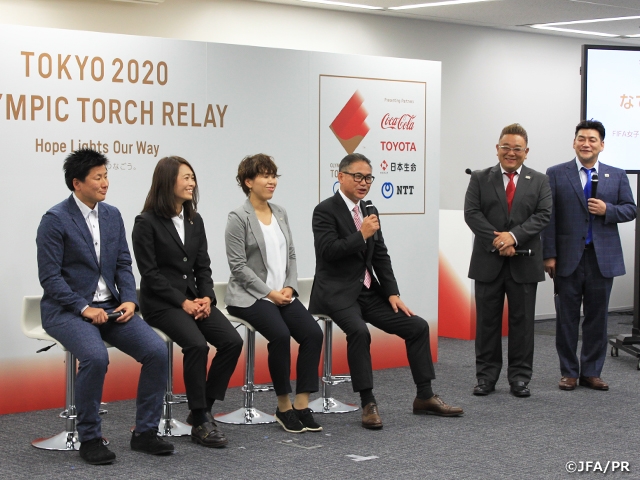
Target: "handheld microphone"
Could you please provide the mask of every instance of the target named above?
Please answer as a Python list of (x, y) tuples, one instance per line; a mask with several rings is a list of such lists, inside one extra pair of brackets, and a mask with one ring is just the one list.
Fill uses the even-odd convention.
[[(516, 249), (515, 252), (515, 256), (525, 256), (529, 257), (531, 256), (535, 256), (535, 252), (533, 250), (529, 249)], [(496, 248), (495, 252), (499, 253), (499, 252)]]
[[(374, 209), (374, 213), (376, 211), (375, 208), (375, 206), (373, 205), (371, 200), (366, 200), (365, 202), (364, 200), (365, 208), (368, 209)], [(373, 236), (375, 242), (376, 241), (378, 240), (378, 232), (376, 231)], [(368, 216), (368, 211), (367, 214), (366, 216)]]
[(596, 198), (597, 193), (598, 183), (599, 181), (598, 174), (594, 172), (591, 177), (592, 186), (591, 189), (591, 198)]
[(466, 174), (470, 175), (472, 174), (472, 170), (470, 168), (466, 168), (465, 171)]

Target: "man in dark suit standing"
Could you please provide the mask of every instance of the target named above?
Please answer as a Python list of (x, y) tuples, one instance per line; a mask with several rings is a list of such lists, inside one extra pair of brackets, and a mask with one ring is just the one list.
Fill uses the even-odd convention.
[(340, 161), (338, 177), (340, 188), (336, 194), (317, 205), (313, 215), (313, 226), (316, 261), (316, 269), (309, 311), (327, 314), (345, 332), (347, 339), (347, 353), (353, 389), (360, 393), (362, 408), (362, 427), (370, 429), (379, 429), (383, 427), (373, 392), (373, 380), (370, 350), (371, 337), (366, 322), (386, 332), (397, 335), (405, 340), (410, 367), (418, 392), (413, 404), (413, 413), (446, 416), (461, 416), (463, 409), (447, 405), (432, 391), (431, 382), (435, 377), (430, 348), (428, 323), (413, 313), (401, 300), (377, 214), (370, 214), (363, 201), (374, 179), (370, 161), (362, 154), (352, 153)]
[[(80, 456), (89, 464), (104, 464), (113, 462), (116, 456), (103, 443), (99, 410), (104, 380), (109, 360), (105, 341), (133, 357), (142, 364), (138, 388), (136, 422), (130, 444), (133, 450), (151, 454), (173, 453), (174, 446), (157, 436), (167, 376), (167, 351), (164, 342), (135, 312), (137, 305), (136, 289), (123, 222), (119, 210), (103, 202), (108, 189), (107, 168), (108, 160), (100, 153), (86, 148), (73, 152), (64, 161), (65, 182), (73, 195), (45, 212), (36, 235), (39, 278), (44, 291), (41, 303), (41, 315), (44, 330), (57, 340), (79, 360), (75, 390), (75, 403), (77, 411), (77, 429), (80, 442)], [(122, 312), (116, 320), (109, 320), (107, 313)]]
[[(517, 397), (530, 397), (529, 383), (532, 373), (534, 342), (534, 320), (537, 283), (544, 280), (540, 234), (549, 222), (552, 208), (551, 194), (547, 177), (523, 165), (528, 153), (528, 135), (520, 124), (512, 124), (503, 129), (496, 147), (499, 163), (493, 167), (473, 172), (466, 195), (464, 208), (465, 220), (475, 236), (468, 278), (475, 279), (476, 321), (476, 338), (475, 342), (477, 383), (472, 394), (479, 396), (487, 395), (494, 391), (502, 366), (501, 328), (505, 294), (508, 301), (509, 336), (508, 341), (508, 378), (511, 394)], [(516, 250), (532, 251), (532, 256), (516, 255)]]
[[(550, 182), (554, 206), (551, 221), (543, 233), (543, 254), (545, 271), (554, 279), (559, 301), (556, 305), (556, 346), (560, 361), (561, 379), (558, 386), (562, 390), (575, 390), (579, 378), (580, 385), (597, 390), (608, 390), (608, 386), (600, 377), (606, 356), (608, 304), (614, 277), (626, 274), (617, 224), (633, 220), (636, 216), (636, 208), (627, 175), (623, 170), (600, 163), (597, 157), (604, 148), (605, 129), (601, 121), (581, 121), (576, 127), (573, 147), (576, 153), (575, 159), (549, 168), (547, 172)], [(581, 303), (584, 311), (584, 321), (582, 325), (582, 347), (579, 361), (576, 354), (579, 332)]]

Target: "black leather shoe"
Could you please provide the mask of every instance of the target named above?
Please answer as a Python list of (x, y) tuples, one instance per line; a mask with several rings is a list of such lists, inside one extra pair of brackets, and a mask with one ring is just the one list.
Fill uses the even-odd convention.
[(206, 447), (219, 448), (224, 447), (228, 444), (228, 440), (224, 434), (218, 430), (217, 424), (214, 422), (206, 422), (197, 427), (192, 427), (191, 434), (191, 438), (194, 443), (198, 443)]
[(116, 457), (115, 453), (112, 452), (104, 445), (102, 437), (81, 442), (79, 452), (80, 457), (86, 462), (92, 465), (110, 464), (114, 461)]
[(510, 392), (513, 396), (518, 397), (530, 397), (531, 393), (526, 383), (521, 381), (518, 381), (510, 383)]
[(487, 380), (483, 379), (478, 379), (477, 384), (473, 390), (473, 395), (478, 396), (485, 396), (495, 391), (495, 384), (491, 383)]

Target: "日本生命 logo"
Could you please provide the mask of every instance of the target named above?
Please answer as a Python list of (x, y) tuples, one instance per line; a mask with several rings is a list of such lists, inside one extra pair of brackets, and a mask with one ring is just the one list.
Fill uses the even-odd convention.
[(380, 165), (381, 169), (384, 171), (386, 171), (389, 165), (388, 164), (386, 161), (387, 160), (383, 160)]
[(347, 153), (352, 154), (369, 131), (369, 128), (365, 121), (369, 113), (362, 106), (364, 100), (360, 93), (356, 91), (331, 123), (330, 128)]

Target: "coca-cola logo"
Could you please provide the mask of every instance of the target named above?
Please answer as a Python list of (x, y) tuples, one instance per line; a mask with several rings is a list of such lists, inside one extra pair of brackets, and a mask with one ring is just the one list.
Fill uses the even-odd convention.
[(416, 115), (404, 114), (395, 118), (388, 113), (383, 116), (381, 123), (381, 128), (384, 129), (409, 130), (413, 130), (414, 126), (414, 120), (416, 117)]

